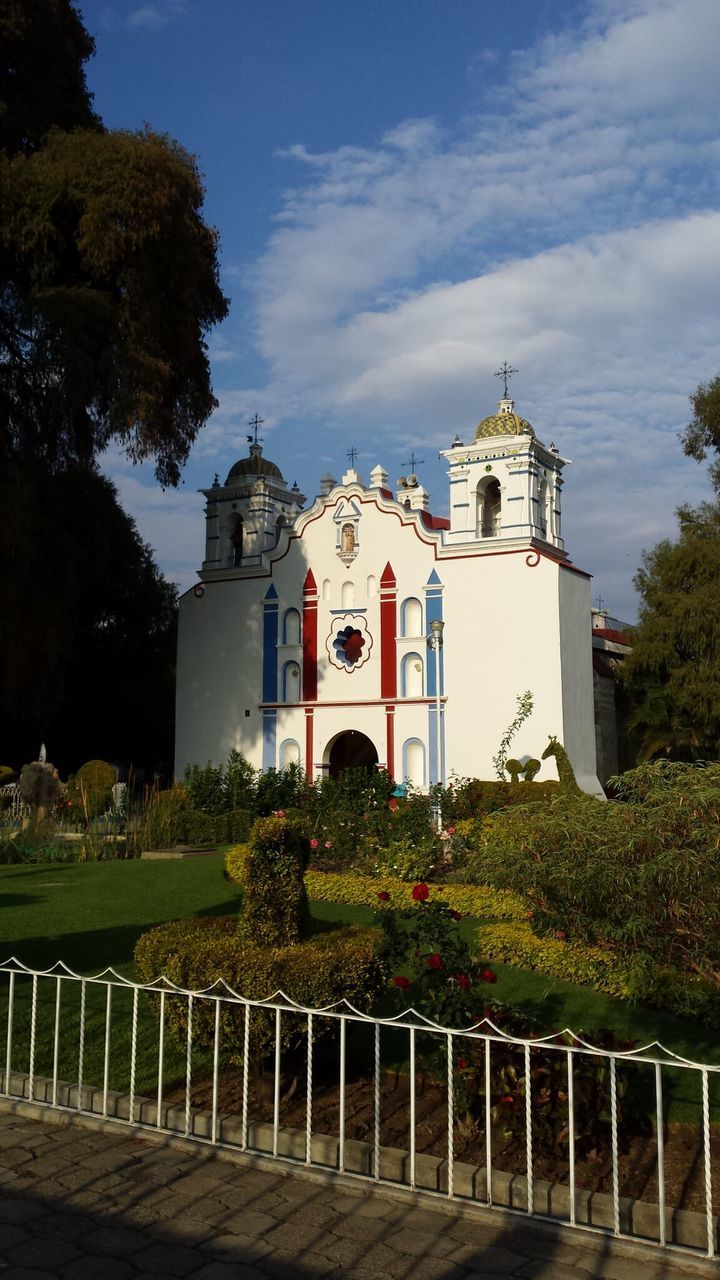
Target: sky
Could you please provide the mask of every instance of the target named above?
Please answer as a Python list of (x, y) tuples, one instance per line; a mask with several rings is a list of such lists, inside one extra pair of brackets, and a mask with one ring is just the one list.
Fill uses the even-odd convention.
[(206, 184), (205, 218), (220, 232), (221, 285), (231, 301), (229, 317), (208, 339), (218, 408), (198, 437), (179, 489), (162, 492), (149, 465), (134, 467), (113, 450), (103, 463), (167, 576), (185, 590), (195, 580), (204, 552), (203, 488), (246, 453), (247, 420), (260, 413), (265, 454), (312, 499), (326, 470), (339, 479), (354, 446), (361, 477), (381, 462), (394, 481), (415, 465), (437, 515), (448, 512), (448, 481), (439, 452), (494, 410), (502, 388), (494, 373), (506, 359), (517, 371), (510, 386), (518, 412), (567, 459), (562, 510), (566, 548), (573, 562), (593, 574), (592, 597), (615, 616), (632, 622), (638, 606), (632, 582), (644, 549), (676, 533), (675, 508), (709, 496), (705, 469), (684, 456), (679, 436), (691, 416), (689, 394), (720, 371), (720, 105), (719, 0), (246, 0), (81, 0), (78, 6), (98, 48), (87, 70), (97, 109), (109, 127), (152, 128), (172, 135), (196, 156)]

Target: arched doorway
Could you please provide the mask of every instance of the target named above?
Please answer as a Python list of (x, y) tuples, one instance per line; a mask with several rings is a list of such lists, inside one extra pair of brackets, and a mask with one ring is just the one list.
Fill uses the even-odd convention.
[(328, 757), (329, 773), (331, 777), (336, 778), (346, 769), (361, 769), (372, 770), (378, 765), (378, 753), (372, 741), (365, 735), (359, 731), (349, 730), (339, 735), (331, 744)]

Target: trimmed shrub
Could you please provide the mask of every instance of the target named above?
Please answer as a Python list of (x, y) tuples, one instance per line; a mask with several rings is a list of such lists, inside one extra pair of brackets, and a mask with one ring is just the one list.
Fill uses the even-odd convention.
[(284, 817), (274, 816), (257, 820), (252, 828), (248, 852), (243, 863), (243, 909), (239, 925), (240, 936), (253, 946), (285, 947), (298, 943), (306, 930), (309, 922), (309, 909), (303, 877), (308, 851), (307, 830), (301, 822), (292, 822)]
[[(410, 907), (413, 901), (411, 884), (386, 875), (365, 876), (352, 873), (324, 872), (309, 869), (305, 874), (305, 886), (311, 900), (377, 907), (379, 892), (390, 893), (394, 903), (400, 907)], [(456, 884), (436, 885), (430, 884), (430, 893), (464, 915), (509, 920), (525, 920), (526, 908), (524, 902), (510, 892), (497, 890), (482, 886)], [(242, 885), (249, 851), (247, 845), (240, 845), (228, 851), (225, 860), (226, 874), (231, 881)]]
[(103, 760), (91, 760), (82, 765), (78, 770), (73, 781), (73, 788), (87, 821), (108, 811), (112, 798), (112, 789), (117, 779), (117, 772), (113, 766)]
[(446, 825), (469, 819), (478, 819), (510, 806), (546, 803), (560, 792), (560, 783), (554, 780), (511, 783), (500, 781), (486, 781), (471, 778), (454, 780), (441, 796), (443, 821)]
[(651, 971), (610, 949), (547, 937), (538, 937), (527, 922), (507, 924), (489, 924), (480, 926), (477, 932), (478, 944), (491, 961), (515, 965), (593, 988), (619, 998), (637, 1000), (683, 1017), (701, 1018), (714, 1027), (720, 1026), (720, 985), (696, 975), (686, 974), (674, 969), (654, 967)]
[[(253, 947), (238, 937), (236, 918), (208, 917), (166, 923), (142, 935), (135, 947), (135, 962), (140, 981), (148, 983), (162, 975), (183, 989), (202, 990), (221, 980), (247, 1000), (267, 1000), (279, 993), (308, 1008), (322, 1008), (344, 999), (363, 1011), (370, 1008), (385, 985), (386, 975), (376, 952), (380, 937), (378, 930), (349, 927), (319, 931), (295, 946), (283, 947)], [(221, 1006), (221, 1046), (231, 1062), (242, 1063), (245, 1014), (244, 1007)], [(275, 1013), (261, 1009), (250, 1012), (251, 1055), (258, 1060), (274, 1050)], [(193, 1013), (193, 1041), (200, 1047), (213, 1047), (215, 1010), (212, 1001), (196, 1001)], [(286, 1052), (303, 1044), (307, 1026), (304, 1016), (282, 1016), (281, 1048)], [(184, 1000), (168, 1000), (165, 1007), (167, 1028), (183, 1044), (187, 1033), (187, 1006)], [(332, 1019), (315, 1019), (314, 1039), (336, 1032), (338, 1023)]]

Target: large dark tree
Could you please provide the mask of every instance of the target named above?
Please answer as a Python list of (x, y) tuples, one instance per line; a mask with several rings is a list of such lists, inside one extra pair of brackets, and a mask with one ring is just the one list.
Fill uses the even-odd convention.
[(83, 69), (95, 46), (71, 0), (0, 0), (0, 763), (18, 764), (35, 754), (42, 738), (65, 771), (90, 756), (169, 763), (171, 746), (174, 589), (165, 583), (110, 486), (97, 472), (98, 457), (111, 441), (135, 460), (152, 458), (161, 483), (176, 484), (194, 438), (214, 406), (205, 338), (228, 309), (218, 283), (216, 234), (202, 219), (203, 187), (195, 162), (180, 145), (147, 129), (139, 133), (108, 131), (95, 113)]
[(132, 520), (121, 510), (113, 484), (92, 470), (75, 464), (52, 475), (44, 465), (2, 468), (0, 480), (4, 596), (0, 626), (0, 762), (17, 766), (36, 756), (41, 741), (46, 742), (54, 763), (66, 774), (88, 758), (99, 757), (147, 767), (172, 765), (176, 591), (160, 575)]

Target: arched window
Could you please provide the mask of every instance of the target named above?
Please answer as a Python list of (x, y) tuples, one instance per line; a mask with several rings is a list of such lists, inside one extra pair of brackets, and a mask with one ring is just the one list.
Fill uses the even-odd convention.
[(300, 692), (300, 669), (299, 664), (295, 661), (291, 661), (284, 664), (282, 671), (282, 701), (285, 703), (296, 703), (300, 700), (299, 696)]
[(424, 743), (420, 739), (412, 738), (403, 743), (402, 758), (403, 780), (417, 788), (424, 788), (426, 784), (425, 751)]
[(283, 619), (282, 636), (282, 643), (288, 645), (300, 643), (300, 615), (297, 609), (291, 608), (285, 611)]
[(424, 696), (424, 666), (422, 657), (417, 653), (409, 653), (403, 657), (401, 667), (401, 696), (407, 698), (419, 698)]
[(493, 477), (488, 477), (480, 483), (477, 490), (476, 527), (476, 536), (484, 538), (498, 536), (501, 531), (501, 493), (499, 481)]
[(286, 525), (287, 521), (285, 516), (282, 512), (277, 518), (275, 526), (276, 530), (276, 544), (279, 542), (282, 530)]
[(341, 608), (351, 608), (355, 602), (355, 589), (353, 581), (346, 581), (342, 584), (341, 595)]
[(244, 524), (242, 516), (238, 515), (235, 522), (231, 538), (232, 546), (233, 547), (232, 558), (233, 567), (239, 567), (241, 563), (243, 551), (243, 538)]
[(402, 602), (400, 614), (401, 622), (401, 637), (418, 637), (423, 635), (423, 609), (420, 601), (415, 598), (407, 598)]
[(322, 586), (322, 596), (323, 600), (329, 600), (331, 595), (331, 584), (330, 579), (324, 579)]
[(279, 768), (286, 769), (291, 765), (300, 763), (300, 750), (299, 745), (296, 740), (288, 739), (281, 743), (278, 756)]
[(377, 580), (375, 575), (369, 575), (367, 579), (366, 590), (368, 599), (375, 597), (377, 594)]

